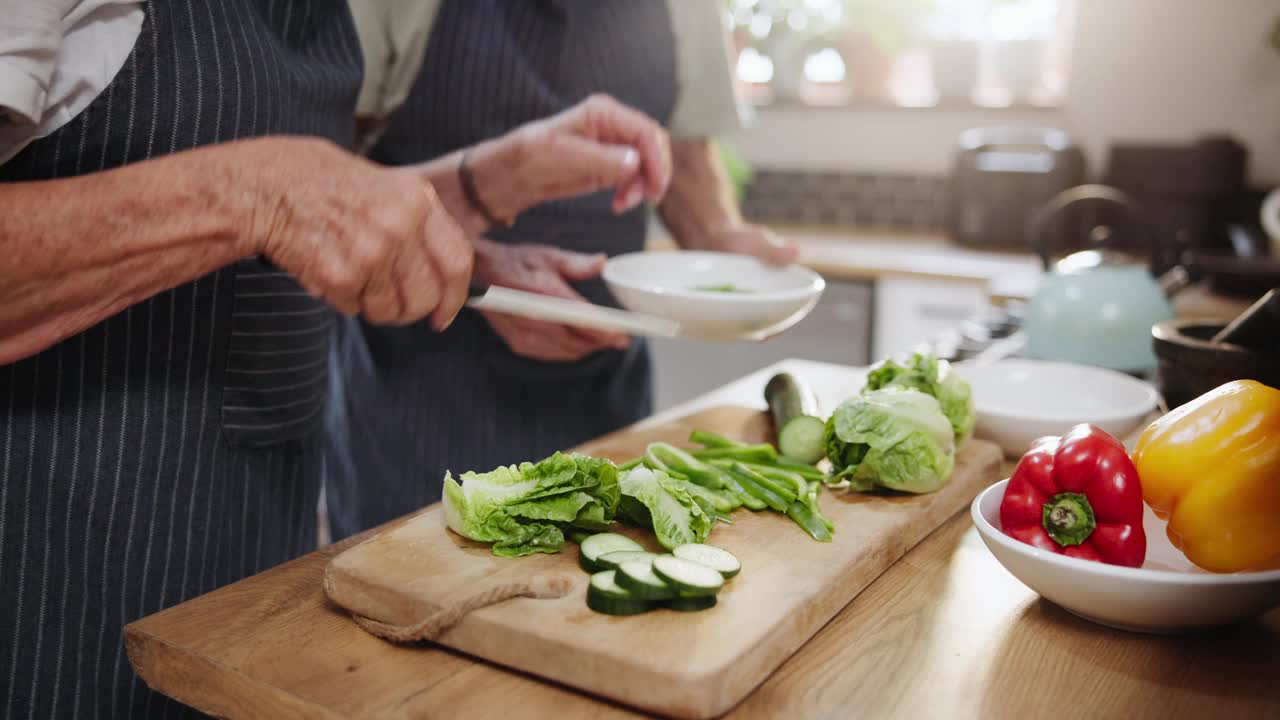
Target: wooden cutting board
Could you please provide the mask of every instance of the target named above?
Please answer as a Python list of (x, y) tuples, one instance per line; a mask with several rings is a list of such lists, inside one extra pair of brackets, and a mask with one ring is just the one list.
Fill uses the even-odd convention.
[[(471, 612), (437, 640), (445, 646), (643, 709), (681, 718), (709, 718), (725, 713), (747, 695), (867, 585), (947, 519), (964, 509), (979, 491), (999, 478), (1000, 451), (992, 444), (973, 439), (961, 447), (951, 482), (935, 494), (919, 496), (822, 495), (821, 508), (836, 525), (834, 543), (816, 543), (786, 516), (737, 510), (734, 525), (717, 525), (708, 541), (734, 553), (744, 565), (741, 574), (726, 585), (715, 609), (691, 614), (660, 610), (637, 616), (612, 617), (591, 612), (584, 603), (588, 575), (577, 567), (577, 547), (569, 543), (561, 554), (499, 559), (483, 544), (472, 542), (446, 530), (440, 505), (337, 556), (326, 569), (330, 598), (351, 611), (391, 624), (409, 624), (437, 609), (491, 586), (559, 574), (569, 579), (573, 590), (559, 599), (515, 599)], [(620, 461), (639, 456), (650, 441), (661, 440), (682, 444), (695, 426), (751, 443), (769, 439), (767, 414), (741, 407), (719, 407), (653, 429), (620, 431), (575, 450)], [(650, 550), (661, 550), (650, 533), (625, 530)]]

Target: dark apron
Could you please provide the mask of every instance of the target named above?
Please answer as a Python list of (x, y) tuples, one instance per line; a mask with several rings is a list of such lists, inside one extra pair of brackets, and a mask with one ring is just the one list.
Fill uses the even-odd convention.
[[(172, 717), (189, 711), (147, 689), (130, 669), (121, 637), (124, 624), (301, 554), (314, 544), (330, 313), (284, 274), (262, 261), (245, 261), (153, 297), (31, 358), (0, 368), (0, 594), (4, 626), (0, 630), (0, 717)], [(273, 133), (318, 135), (348, 145), (361, 73), (360, 53), (346, 2), (293, 2), (286, 0), (151, 0), (136, 47), (111, 85), (77, 118), (0, 167), (0, 181), (36, 180), (89, 173), (219, 141)]]
[[(647, 416), (651, 410), (650, 365), (645, 344), (636, 341), (628, 351), (602, 351), (576, 363), (544, 363), (515, 356), (478, 313), (466, 309), (448, 331), (438, 335), (424, 323), (407, 328), (377, 328), (356, 320), (340, 321), (329, 416), (330, 442), (326, 468), (327, 505), (335, 539), (347, 536), (440, 499), (444, 471), (487, 470), (497, 465), (537, 459)], [(371, 154), (375, 161), (395, 165), (420, 162), (499, 135), (524, 123), (560, 112), (595, 92), (607, 93), (666, 124), (675, 99), (675, 45), (665, 0), (446, 0), (436, 21), (423, 65), (410, 95)], [(522, 213), (513, 229), (489, 234), (499, 242), (544, 243), (575, 251), (617, 254), (643, 249), (648, 213), (642, 208), (615, 217), (608, 192), (542, 205)], [(578, 290), (595, 302), (614, 304), (602, 282), (579, 283)]]

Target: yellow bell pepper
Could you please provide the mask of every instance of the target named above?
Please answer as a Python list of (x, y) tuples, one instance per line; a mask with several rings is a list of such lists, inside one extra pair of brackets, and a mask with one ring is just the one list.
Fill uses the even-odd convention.
[(1280, 567), (1280, 391), (1251, 380), (1237, 380), (1221, 386), (1153, 422), (1141, 435), (1133, 456), (1147, 504), (1168, 523), (1168, 536), (1193, 564), (1214, 572), (1232, 572)]

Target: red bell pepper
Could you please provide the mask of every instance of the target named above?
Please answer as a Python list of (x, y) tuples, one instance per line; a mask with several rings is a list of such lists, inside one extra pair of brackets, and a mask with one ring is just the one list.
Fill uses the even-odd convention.
[(1064, 437), (1041, 437), (1020, 460), (1006, 488), (1000, 511), (1004, 534), (1043, 550), (1077, 558), (1139, 568), (1145, 559), (1146, 541), (1143, 525), (1143, 497), (1138, 474), (1123, 445), (1098, 427), (1082, 424), (1075, 427)]

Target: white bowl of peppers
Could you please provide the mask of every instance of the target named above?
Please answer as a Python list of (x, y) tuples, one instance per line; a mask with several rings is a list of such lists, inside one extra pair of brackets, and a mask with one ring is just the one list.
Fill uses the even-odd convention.
[(1079, 425), (1063, 436), (1039, 439), (1020, 461), (1012, 476), (983, 491), (971, 505), (972, 520), (988, 549), (1011, 574), (1046, 599), (1083, 618), (1115, 628), (1147, 632), (1182, 632), (1219, 626), (1253, 618), (1280, 606), (1280, 446), (1280, 390), (1245, 382), (1225, 385), (1157, 420), (1143, 433), (1132, 459), (1119, 442), (1095, 426)]

